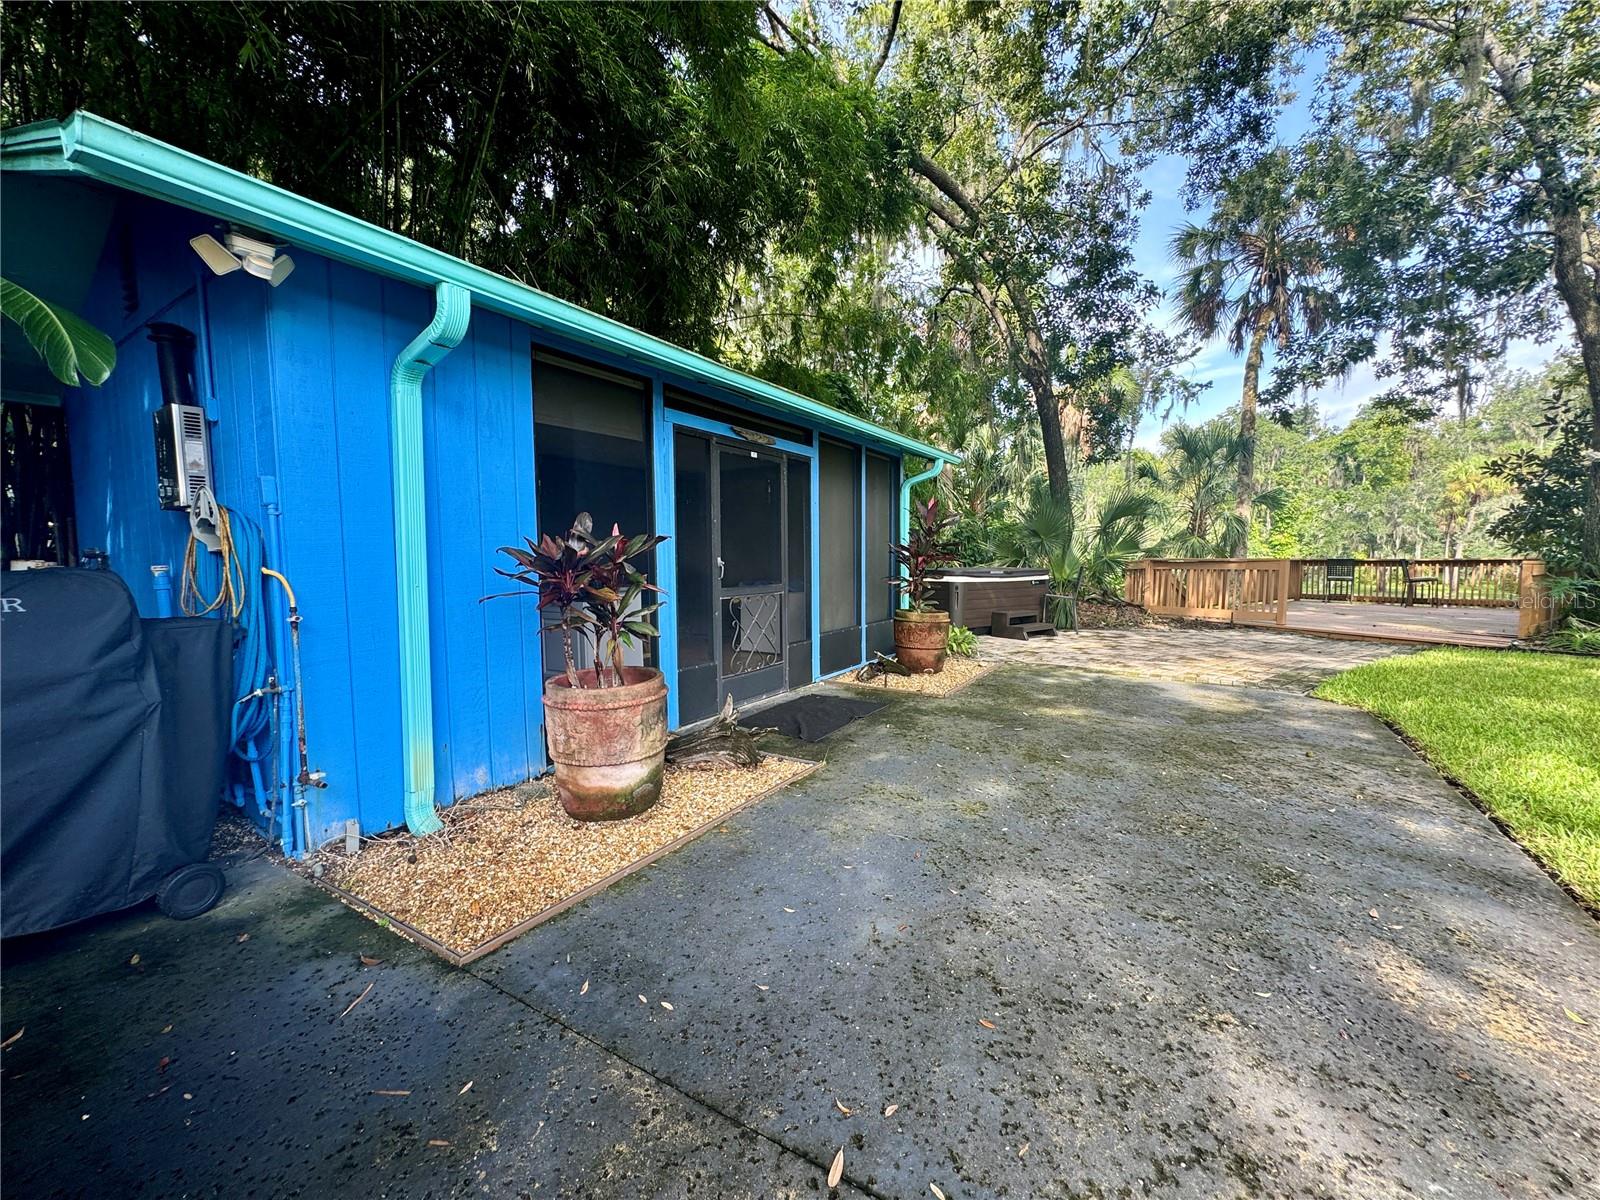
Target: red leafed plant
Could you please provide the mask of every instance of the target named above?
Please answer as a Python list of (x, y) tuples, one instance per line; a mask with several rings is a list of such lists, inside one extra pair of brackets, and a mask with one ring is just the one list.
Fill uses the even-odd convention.
[[(573, 654), (573, 631), (592, 637), (595, 652), (594, 687), (619, 686), (624, 682), (622, 648), (634, 646), (634, 639), (658, 638), (660, 630), (647, 619), (660, 608), (660, 600), (644, 603), (647, 593), (662, 594), (661, 589), (649, 583), (633, 561), (668, 539), (662, 535), (646, 534), (624, 537), (617, 526), (603, 539), (594, 538), (592, 516), (581, 512), (561, 540), (544, 534), (538, 541), (524, 539), (525, 547), (501, 547), (499, 552), (514, 560), (515, 569), (495, 567), (496, 573), (537, 590), (539, 610), (553, 608), (559, 611), (567, 682), (576, 689), (584, 685)], [(527, 595), (525, 591), (500, 594), (504, 596)]]
[(930, 584), (927, 578), (928, 572), (938, 567), (959, 562), (958, 548), (948, 536), (956, 521), (955, 515), (942, 515), (937, 498), (930, 498), (925, 502), (912, 504), (911, 525), (906, 541), (890, 545), (896, 561), (903, 569), (903, 573), (892, 577), (890, 581), (906, 596), (909, 608), (916, 613), (930, 610)]

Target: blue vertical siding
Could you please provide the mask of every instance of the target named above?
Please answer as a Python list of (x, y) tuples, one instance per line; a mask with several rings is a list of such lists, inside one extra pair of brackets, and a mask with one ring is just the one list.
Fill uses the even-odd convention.
[[(327, 788), (309, 796), (313, 843), (335, 835), (342, 820), (357, 816), (364, 828), (382, 829), (394, 823), (400, 806), (398, 677), (391, 665), (394, 658), (392, 560), (386, 569), (380, 553), (360, 562), (362, 551), (392, 544), (387, 465), (362, 447), (363, 415), (387, 395), (368, 378), (381, 367), (381, 325), (371, 310), (375, 282), (364, 288), (348, 278), (336, 309), (331, 264), (298, 259), (294, 287), (275, 289), (269, 297), (269, 320), (285, 554), (282, 569), (296, 589), (302, 616), (301, 649), (308, 742), (313, 767), (326, 771)], [(213, 328), (214, 353), (226, 343), (226, 330)], [(386, 643), (387, 659), (377, 653)]]
[[(394, 357), (427, 321), (431, 311), (426, 293), (309, 255), (298, 255), (296, 276), (271, 294), (270, 313), (287, 557), (301, 599), (309, 739), (313, 757), (326, 760), (329, 788), (314, 798), (314, 835), (335, 837), (344, 818), (357, 815), (366, 831), (398, 826), (403, 819), (391, 482), (387, 420), (389, 374)], [(526, 334), (504, 318), (476, 312), (467, 339), (428, 375), (424, 391), (437, 800), (440, 804), (537, 775), (544, 767), (535, 623), (523, 601), (479, 602), (495, 588), (494, 550), (533, 526), (531, 371)]]
[[(308, 795), (314, 841), (337, 837), (352, 817), (369, 833), (403, 823), (393, 524), (387, 409), (392, 359), (426, 322), (432, 309), (424, 292), (296, 250), (296, 274), (278, 290), (240, 272), (216, 278), (200, 267), (186, 241), (213, 223), (156, 202), (124, 198), (90, 293), (86, 315), (119, 342), (119, 365), (104, 387), (67, 393), (81, 546), (106, 549), (147, 616), (156, 612), (149, 565), (180, 569), (189, 531), (186, 514), (157, 508), (151, 416), (162, 402), (155, 359), (144, 325), (158, 318), (191, 328), (200, 338), (197, 372), (202, 400), (209, 410), (218, 499), (235, 511), (263, 525), (262, 479), (276, 479), (282, 510), (283, 570), (296, 589), (302, 613), (302, 667), (311, 765), (326, 772), (327, 787)], [(506, 582), (492, 573), (496, 548), (536, 529), (529, 330), (498, 315), (476, 313), (467, 340), (429, 375), (425, 391), (438, 803), (524, 780), (545, 770), (535, 606), (519, 600), (479, 601)], [(122, 312), (129, 270), (139, 301), (135, 312)]]
[[(186, 240), (211, 223), (158, 203), (127, 196), (120, 203), (83, 314), (92, 322), (118, 342), (118, 365), (104, 386), (67, 391), (65, 398), (76, 490), (79, 547), (107, 550), (112, 568), (126, 580), (145, 616), (156, 613), (149, 566), (162, 563), (171, 567), (175, 593), (189, 531), (185, 513), (158, 508), (152, 417), (162, 402), (154, 345), (148, 341), (145, 323), (161, 319), (201, 333), (207, 312), (228, 331), (226, 353), (206, 356), (204, 339), (195, 364), (201, 401), (228, 418), (211, 429), (219, 501), (261, 521), (258, 476), (272, 472), (274, 461), (263, 288), (246, 286), (240, 275), (202, 278)], [(134, 312), (124, 311), (127, 298), (138, 299)]]
[[(241, 272), (216, 278), (200, 267), (186, 241), (214, 223), (155, 201), (123, 197), (84, 314), (118, 340), (119, 364), (106, 386), (67, 394), (81, 546), (105, 548), (148, 616), (155, 612), (149, 565), (180, 567), (189, 531), (185, 514), (157, 508), (151, 415), (161, 403), (155, 355), (143, 326), (156, 318), (184, 325), (200, 335), (200, 396), (214, 420), (211, 432), (219, 501), (263, 525), (263, 480), (275, 480), (282, 511), (283, 570), (297, 591), (302, 618), (302, 664), (310, 765), (325, 772), (327, 787), (308, 796), (314, 843), (338, 836), (353, 817), (368, 834), (403, 824), (398, 647), (388, 403), (392, 360), (432, 316), (432, 298), (424, 291), (294, 249), (297, 271), (277, 290)], [(476, 310), (465, 341), (430, 372), (423, 386), (437, 802), (443, 804), (544, 771), (539, 617), (532, 600), (482, 598), (510, 585), (494, 573), (498, 548), (537, 533), (531, 355), (535, 330), (503, 316)], [(657, 526), (671, 533), (670, 433), (659, 374), (652, 375)], [(813, 656), (820, 654), (818, 568), (820, 481), (812, 459)], [(661, 554), (663, 586), (673, 589), (674, 545)], [(626, 368), (611, 356), (566, 349)], [(123, 312), (131, 281), (136, 311)]]
[(530, 600), (483, 598), (511, 586), (494, 572), (499, 546), (515, 543), (531, 526), (533, 503), (531, 361), (527, 334), (504, 317), (475, 311), (466, 340), (433, 370), (425, 387), (426, 453), (430, 530), (430, 611), (433, 640), (436, 751), (442, 802), (525, 780), (543, 769), (542, 735), (526, 717), (540, 713), (538, 643)]
[[(478, 599), (473, 602), (483, 627), (483, 669), (487, 702), (484, 725), (489, 745), (488, 771), (491, 787), (525, 780), (544, 769), (537, 605), (530, 599), (502, 599), (485, 602), (480, 597), (507, 590), (508, 581), (494, 573), (498, 548), (535, 533), (531, 360), (526, 329), (506, 318), (482, 312), (474, 315), (475, 330), (457, 355), (470, 353), (479, 415), (475, 461), (479, 507)], [(436, 385), (441, 404), (454, 374), (446, 370)]]

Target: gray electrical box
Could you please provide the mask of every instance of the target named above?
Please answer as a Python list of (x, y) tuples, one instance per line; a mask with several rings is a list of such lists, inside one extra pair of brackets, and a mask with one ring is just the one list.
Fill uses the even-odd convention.
[(154, 428), (159, 502), (163, 508), (189, 510), (200, 488), (214, 489), (208, 424), (203, 407), (168, 403), (161, 406), (154, 415)]

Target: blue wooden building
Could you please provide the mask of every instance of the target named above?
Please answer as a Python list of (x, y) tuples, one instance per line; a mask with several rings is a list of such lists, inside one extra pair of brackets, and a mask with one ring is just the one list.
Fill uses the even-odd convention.
[[(644, 653), (667, 677), (672, 725), (709, 717), (727, 694), (750, 701), (850, 669), (891, 643), (890, 542), (904, 525), (910, 486), (956, 456), (797, 395), (458, 259), (88, 114), (7, 131), (2, 142), (4, 274), (113, 335), (119, 363), (104, 387), (61, 390), (17, 354), (7, 329), (5, 402), (62, 406), (72, 477), (63, 545), (104, 552), (148, 616), (165, 610), (190, 538), (190, 516), (157, 488), (161, 461), (152, 429), (175, 398), (160, 365), (162, 349), (192, 338), (194, 407), (203, 410), (206, 484), (242, 527), (260, 529), (263, 561), (291, 583), (301, 619), (301, 694), (314, 787), (296, 786), (287, 695), (253, 783), (259, 808), (292, 854), (342, 834), (352, 818), (368, 834), (402, 824), (426, 831), (438, 805), (543, 773), (542, 681), (561, 661), (531, 602), (481, 599), (505, 586), (493, 572), (497, 548), (591, 511), (598, 526), (668, 534), (652, 573), (667, 591), (660, 641)], [(290, 686), (287, 595), (267, 580), (260, 595), (272, 677)]]

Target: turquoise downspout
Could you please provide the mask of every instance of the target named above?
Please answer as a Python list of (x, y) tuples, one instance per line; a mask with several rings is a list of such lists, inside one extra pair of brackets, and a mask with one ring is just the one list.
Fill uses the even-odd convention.
[[(931, 466), (920, 474), (903, 479), (900, 492), (898, 539), (904, 540), (909, 530), (910, 518), (911, 490), (914, 486), (937, 476), (946, 464), (946, 460), (942, 458), (935, 458)], [(898, 607), (906, 607), (910, 601), (903, 591), (898, 598)], [(905, 574), (905, 569), (902, 565), (901, 574)]]
[(464, 339), (471, 314), (470, 294), (457, 284), (439, 282), (435, 289), (436, 312), (430, 324), (400, 353), (393, 366), (390, 384), (391, 448), (398, 614), (398, 635), (405, 784), (404, 816), (409, 831), (418, 837), (438, 831), (442, 827), (434, 807), (434, 762), (422, 400), (421, 387), (424, 375)]

